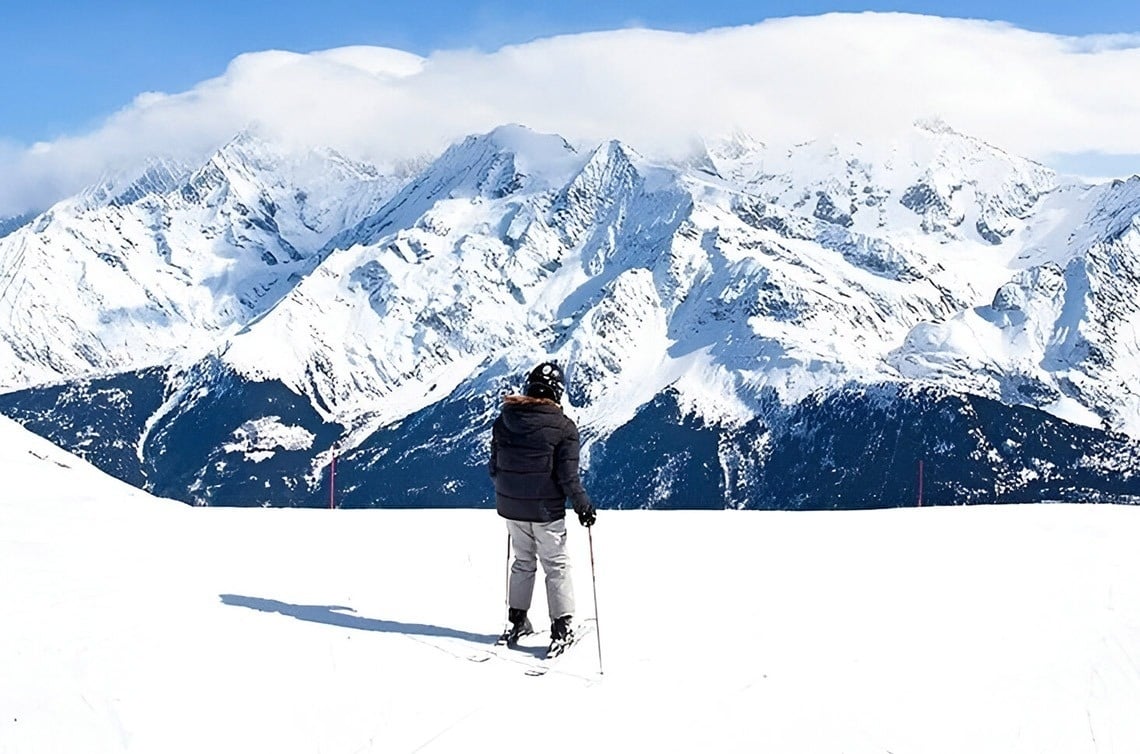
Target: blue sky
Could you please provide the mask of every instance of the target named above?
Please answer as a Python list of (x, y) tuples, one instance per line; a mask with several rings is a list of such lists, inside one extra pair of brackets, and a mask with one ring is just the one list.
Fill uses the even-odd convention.
[(0, 140), (22, 144), (88, 131), (143, 91), (180, 92), (221, 73), (232, 58), (244, 52), (279, 49), (303, 52), (356, 44), (389, 46), (425, 55), (439, 49), (476, 48), (484, 51), (557, 34), (640, 26), (679, 32), (756, 23), (770, 17), (867, 10), (913, 12), (933, 15), (1002, 20), (1030, 30), (1072, 35), (1140, 32), (1140, 2), (1061, 3), (1015, 2), (779, 2), (643, 0), (631, 2), (456, 2), (452, 1), (386, 2), (355, 0), (264, 0), (153, 2), (45, 0), (6, 4), (0, 15)]

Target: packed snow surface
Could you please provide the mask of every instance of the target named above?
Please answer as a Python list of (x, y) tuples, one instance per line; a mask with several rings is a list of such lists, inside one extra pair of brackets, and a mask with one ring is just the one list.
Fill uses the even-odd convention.
[[(539, 678), (525, 676), (526, 654), (478, 663), (467, 660), (501, 628), (506, 530), (492, 511), (194, 509), (147, 497), (0, 419), (0, 469), (7, 483), (0, 499), (0, 752), (470, 752), (532, 747), (545, 752), (686, 751), (1063, 754), (1140, 751), (1140, 549), (1140, 508), (1058, 505), (810, 513), (602, 511), (593, 532), (602, 661), (595, 636), (576, 646), (554, 672)], [(570, 538), (581, 618), (594, 616), (587, 531), (573, 524)], [(531, 616), (546, 622), (541, 586)]]

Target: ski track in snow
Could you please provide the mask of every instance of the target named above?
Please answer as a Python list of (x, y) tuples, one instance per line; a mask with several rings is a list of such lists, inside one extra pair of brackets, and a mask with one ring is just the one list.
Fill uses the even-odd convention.
[[(0, 469), (10, 484), (0, 500), (0, 668), (0, 752), (470, 752), (533, 744), (547, 751), (996, 752), (1015, 754), (1140, 751), (1140, 550), (1140, 508), (1055, 505), (808, 513), (601, 511), (594, 540), (605, 676), (598, 677), (597, 644), (585, 639), (546, 677), (530, 678), (518, 662), (467, 660), (500, 630), (503, 611), (504, 527), (492, 511), (195, 509), (148, 497), (0, 419)], [(574, 525), (570, 538), (580, 618), (593, 616), (586, 532)], [(531, 615), (541, 628), (545, 610), (540, 582)]]

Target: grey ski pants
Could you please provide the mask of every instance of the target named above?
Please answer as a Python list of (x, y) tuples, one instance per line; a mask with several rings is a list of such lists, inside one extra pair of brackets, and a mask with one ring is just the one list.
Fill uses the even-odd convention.
[(567, 534), (565, 518), (549, 523), (540, 523), (506, 520), (514, 558), (510, 568), (508, 601), (511, 608), (529, 610), (536, 576), (537, 562), (541, 561), (544, 573), (548, 608), (551, 620), (567, 615), (572, 615), (575, 607), (569, 555), (566, 549)]

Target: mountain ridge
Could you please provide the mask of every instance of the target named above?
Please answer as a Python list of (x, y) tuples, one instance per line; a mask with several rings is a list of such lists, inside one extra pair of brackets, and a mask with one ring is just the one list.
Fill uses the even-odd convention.
[[(887, 144), (806, 144), (788, 151), (740, 136), (705, 144), (705, 155), (681, 164), (652, 160), (616, 140), (579, 150), (562, 138), (511, 125), (462, 140), (402, 182), (329, 153), (301, 160), (284, 157), (250, 135), (241, 135), (179, 184), (134, 199), (130, 207), (168, 207), (155, 197), (173, 196), (209, 218), (228, 249), (257, 257), (253, 288), (198, 346), (198, 356), (119, 367), (71, 375), (112, 390), (117, 378), (137, 381), (142, 417), (109, 433), (86, 423), (67, 387), (27, 387), (0, 397), (0, 408), (72, 448), (94, 434), (94, 458), (124, 444), (138, 447), (136, 478), (164, 494), (200, 502), (238, 504), (258, 486), (278, 490), (259, 502), (298, 504), (324, 484), (324, 470), (335, 453), (414, 485), (415, 459), (434, 479), (411, 498), (479, 502), (478, 459), (495, 400), (537, 358), (555, 358), (568, 366), (570, 400), (594, 477), (614, 474), (616, 490), (635, 477), (651, 505), (676, 505), (711, 468), (721, 505), (770, 505), (774, 488), (758, 476), (797, 465), (764, 442), (795, 444), (811, 434), (827, 447), (846, 430), (823, 409), (854, 405), (874, 432), (895, 431), (891, 412), (880, 414), (884, 394), (918, 423), (956, 433), (947, 454), (963, 453), (978, 431), (1001, 447), (1000, 420), (939, 423), (946, 399), (968, 414), (972, 400), (985, 400), (985, 413), (1055, 436), (1054, 422), (1076, 420), (1071, 436), (1105, 478), (1072, 485), (1121, 497), (1140, 492), (1108, 481), (1140, 426), (1140, 404), (1125, 379), (1140, 346), (1126, 292), (1137, 283), (1139, 192), (1129, 182), (1087, 187), (938, 124), (919, 124), (905, 140)], [(1013, 478), (1044, 494), (1065, 496), (1035, 468), (1070, 454), (1044, 445), (1014, 458)], [(670, 449), (644, 480), (616, 447), (615, 436)], [(900, 504), (909, 498), (902, 482), (852, 488), (850, 504)], [(358, 504), (400, 504), (390, 483), (380, 501), (375, 483), (360, 480)], [(0, 241), (0, 263), (42, 223), (40, 219)], [(324, 194), (299, 196), (300, 176), (329, 173)], [(824, 480), (801, 472), (803, 490), (785, 490), (789, 500), (809, 500)], [(974, 499), (970, 480), (953, 474), (943, 494)], [(829, 429), (804, 435), (804, 410), (813, 417)], [(160, 458), (186, 455), (188, 467), (175, 473)], [(200, 437), (176, 428), (187, 421), (212, 427)], [(67, 417), (65, 429), (54, 429), (36, 414)], [(231, 296), (231, 287), (204, 287)]]

